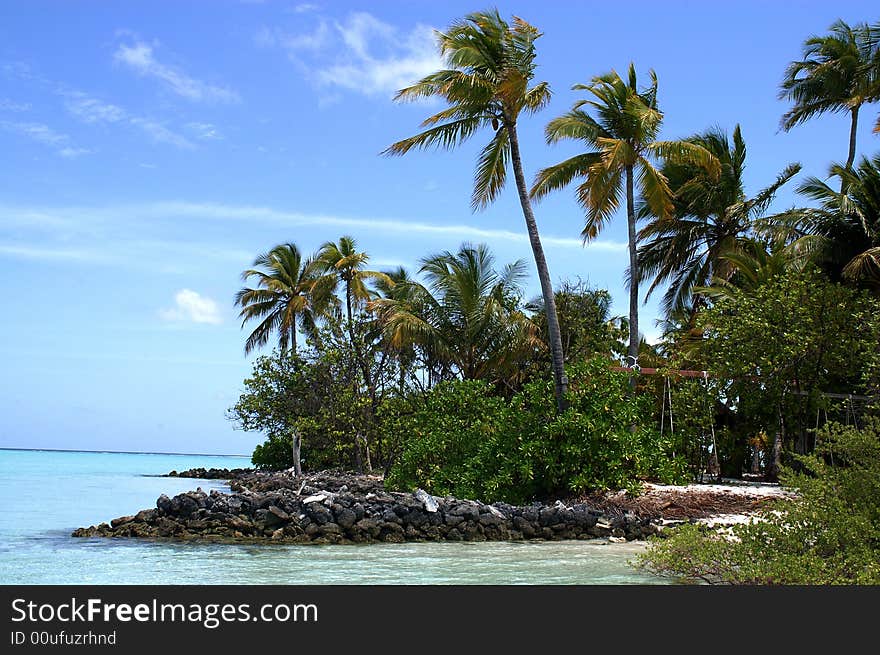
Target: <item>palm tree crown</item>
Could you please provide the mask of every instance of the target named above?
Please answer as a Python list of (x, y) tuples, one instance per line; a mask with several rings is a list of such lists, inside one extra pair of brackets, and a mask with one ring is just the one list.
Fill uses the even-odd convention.
[[(719, 164), (716, 158), (699, 144), (683, 141), (657, 141), (663, 117), (657, 105), (657, 76), (650, 71), (651, 85), (639, 90), (634, 64), (630, 64), (626, 81), (615, 71), (595, 78), (588, 84), (576, 84), (573, 89), (586, 91), (592, 97), (577, 102), (569, 112), (551, 121), (545, 130), (548, 143), (571, 139), (583, 142), (589, 150), (539, 172), (531, 192), (536, 199), (568, 185), (576, 179), (582, 179), (576, 190), (576, 198), (587, 214), (582, 234), (585, 240), (594, 239), (621, 205), (621, 195), (625, 195), (628, 224), (630, 260), (630, 283), (629, 355), (637, 358), (639, 345), (638, 318), (638, 265), (636, 253), (635, 187), (653, 215), (665, 220), (674, 213), (673, 194), (664, 175), (654, 165), (655, 159), (706, 168), (714, 178), (719, 174)], [(594, 109), (597, 117), (591, 116), (583, 107)]]
[(341, 282), (344, 288), (347, 318), (350, 322), (355, 307), (368, 301), (376, 295), (367, 284), (370, 280), (380, 280), (393, 287), (393, 282), (385, 273), (364, 269), (369, 260), (369, 254), (358, 250), (356, 240), (350, 236), (343, 236), (336, 242), (328, 241), (321, 246), (315, 259), (315, 265), (323, 274), (315, 286), (323, 296), (334, 293)]
[(803, 58), (788, 65), (778, 96), (793, 102), (792, 108), (782, 116), (781, 127), (786, 131), (822, 113), (850, 112), (851, 121), (849, 148), (846, 168), (852, 168), (856, 153), (856, 136), (859, 111), (862, 105), (880, 100), (880, 22), (873, 25), (862, 23), (852, 27), (840, 19), (830, 26), (828, 35), (812, 36), (803, 43)]
[(799, 193), (819, 203), (819, 207), (793, 210), (782, 217), (782, 223), (795, 231), (799, 237), (792, 245), (814, 256), (818, 263), (834, 277), (849, 280), (880, 291), (880, 153), (872, 158), (863, 158), (854, 171), (838, 164), (831, 167), (831, 175), (841, 179), (843, 192), (836, 191), (825, 181), (815, 177), (807, 178), (797, 189)]
[[(709, 285), (714, 276), (727, 278), (731, 269), (727, 260), (721, 257), (724, 253), (740, 251), (746, 242), (755, 222), (767, 209), (779, 188), (800, 171), (800, 164), (790, 164), (777, 177), (773, 183), (750, 198), (746, 197), (743, 182), (747, 149), (738, 124), (730, 140), (723, 130), (715, 128), (689, 138), (688, 142), (700, 145), (717, 158), (721, 167), (720, 178), (714, 179), (701, 167), (667, 162), (661, 169), (674, 195), (674, 216), (668, 219), (654, 217), (638, 234), (641, 245), (638, 251), (640, 282), (654, 276), (648, 295), (663, 283), (670, 283), (661, 303), (664, 312), (669, 315), (679, 310), (691, 309), (693, 287)], [(652, 212), (644, 203), (639, 210), (639, 218), (651, 218)]]
[(313, 332), (316, 312), (311, 292), (316, 278), (315, 260), (303, 258), (297, 246), (286, 242), (258, 256), (253, 263), (254, 268), (245, 270), (242, 274), (243, 282), (255, 277), (257, 284), (256, 288), (244, 287), (236, 293), (235, 304), (241, 307), (242, 328), (248, 321), (262, 319), (245, 341), (245, 353), (249, 353), (258, 347), (264, 346), (269, 340), (273, 333), (277, 333), (279, 346), (283, 352), (290, 346), (295, 353), (297, 346), (297, 322), (307, 331)]
[(537, 330), (517, 307), (520, 293), (520, 284), (525, 274), (525, 265), (522, 259), (497, 271), (494, 266), (494, 258), (486, 245), (463, 244), (456, 254), (448, 251), (422, 259), (420, 272), (426, 277), (426, 286), (411, 280), (400, 281), (399, 285), (405, 292), (396, 288), (392, 296), (373, 301), (372, 305), (377, 311), (390, 344), (398, 348), (415, 345), (425, 349), (446, 371), (446, 375), (454, 373), (466, 379), (486, 379), (496, 382), (508, 381), (515, 376), (518, 362), (540, 345)]

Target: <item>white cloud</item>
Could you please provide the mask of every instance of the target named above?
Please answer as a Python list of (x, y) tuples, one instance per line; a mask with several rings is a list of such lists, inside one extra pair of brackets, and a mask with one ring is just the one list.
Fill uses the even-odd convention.
[(185, 126), (198, 138), (204, 140), (218, 140), (224, 138), (213, 124), (201, 122), (190, 122)]
[(133, 115), (123, 108), (114, 104), (105, 102), (81, 91), (72, 91), (65, 89), (61, 89), (57, 92), (65, 98), (65, 106), (69, 113), (86, 124), (127, 124), (145, 132), (153, 141), (170, 144), (183, 149), (191, 149), (195, 147), (190, 140), (154, 119)]
[(331, 29), (323, 17), (313, 31), (295, 34), (264, 28), (254, 38), (259, 45), (281, 47), (304, 72), (306, 76), (320, 87), (345, 89), (369, 96), (390, 96), (400, 89), (443, 67), (443, 61), (437, 49), (433, 27), (419, 24), (407, 32), (382, 21), (367, 12), (354, 12), (342, 22), (334, 22)]
[(296, 13), (305, 13), (312, 12), (320, 10), (320, 6), (315, 4), (307, 3), (302, 3), (295, 6), (293, 10)]
[(90, 149), (80, 148), (66, 147), (59, 150), (58, 154), (66, 158), (75, 158), (83, 155), (92, 153)]
[[(499, 240), (523, 243), (528, 243), (528, 236), (523, 232), (475, 227), (471, 225), (440, 225), (401, 219), (338, 216), (319, 214), (306, 214), (258, 206), (228, 205), (217, 203), (165, 202), (142, 206), (140, 210), (147, 215), (270, 222), (287, 226), (307, 226), (314, 225), (387, 231), (393, 233), (447, 236), (452, 235), (459, 236), (463, 239), (484, 239), (490, 241)], [(542, 235), (541, 240), (544, 245), (567, 248), (588, 249), (612, 252), (625, 252), (627, 243), (606, 240), (592, 241), (585, 246), (581, 238), (561, 237)]]
[(331, 43), (331, 34), (329, 26), (326, 21), (322, 20), (313, 31), (296, 34), (290, 34), (278, 29), (263, 27), (258, 31), (254, 38), (256, 44), (261, 47), (281, 47), (293, 55), (299, 51), (320, 51)]
[(95, 263), (97, 257), (101, 257), (98, 253), (84, 249), (70, 248), (35, 247), (35, 246), (12, 244), (0, 244), (0, 256), (43, 261), (52, 261), (57, 260)]
[(0, 111), (19, 112), (24, 112), (29, 110), (31, 106), (29, 103), (20, 103), (4, 98), (0, 98)]
[(175, 67), (164, 64), (155, 58), (153, 46), (141, 41), (135, 41), (132, 45), (121, 44), (114, 54), (114, 60), (124, 65), (145, 77), (149, 77), (159, 80), (170, 90), (180, 96), (194, 101), (234, 103), (240, 101), (238, 94), (229, 88), (210, 84), (194, 78)]
[(66, 158), (75, 157), (90, 152), (89, 150), (73, 147), (69, 135), (57, 132), (45, 124), (33, 122), (22, 122), (0, 121), (0, 127), (7, 131), (19, 134), (31, 140), (54, 149), (56, 153)]
[(218, 305), (215, 301), (189, 289), (182, 289), (176, 293), (174, 298), (175, 304), (173, 308), (159, 310), (159, 315), (163, 320), (177, 322), (188, 322), (206, 324), (218, 324), (222, 322)]
[[(152, 225), (164, 220), (178, 221), (187, 218), (195, 220), (226, 220), (247, 223), (261, 223), (288, 228), (298, 226), (318, 226), (386, 232), (401, 235), (436, 236), (440, 238), (455, 237), (461, 240), (485, 240), (490, 243), (501, 241), (528, 244), (528, 237), (525, 232), (464, 225), (437, 224), (402, 218), (361, 217), (303, 213), (263, 206), (236, 205), (174, 201), (153, 203), (113, 205), (98, 208), (92, 207), (55, 208), (0, 206), (3, 224), (14, 225), (24, 228), (30, 227), (53, 234), (67, 230), (94, 239), (95, 235), (88, 231), (91, 226), (114, 225), (122, 215), (131, 221), (140, 221)], [(626, 242), (601, 239), (586, 244), (578, 237), (561, 237), (544, 233), (540, 238), (546, 247), (617, 253), (626, 252)], [(231, 259), (241, 258), (248, 259), (250, 255), (242, 251), (232, 251), (222, 255)], [(206, 247), (203, 256), (221, 256), (221, 251), (214, 246)], [(152, 244), (167, 251), (169, 243)]]
[(56, 146), (68, 142), (69, 138), (67, 135), (56, 132), (51, 128), (45, 124), (29, 122), (20, 122), (0, 121), (0, 125), (9, 131), (16, 132), (44, 145)]
[(66, 98), (65, 106), (72, 115), (86, 123), (115, 123), (126, 120), (127, 112), (122, 108), (112, 104), (106, 103), (79, 91), (63, 92)]
[(154, 141), (162, 143), (167, 143), (183, 149), (191, 149), (195, 147), (193, 143), (185, 137), (168, 128), (164, 125), (154, 120), (140, 117), (131, 117), (130, 123), (139, 128), (151, 137)]

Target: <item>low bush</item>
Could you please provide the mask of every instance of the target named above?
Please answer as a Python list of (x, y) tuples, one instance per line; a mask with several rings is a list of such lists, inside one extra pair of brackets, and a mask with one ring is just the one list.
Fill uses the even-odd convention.
[(533, 381), (509, 401), (493, 396), (488, 384), (471, 381), (442, 383), (428, 394), (426, 402), (397, 425), (404, 433), (403, 452), (385, 480), (389, 487), (403, 489), (421, 487), (435, 494), (517, 503), (603, 489), (635, 489), (641, 480), (649, 479), (676, 482), (684, 480), (686, 465), (671, 455), (671, 443), (661, 438), (652, 418), (650, 399), (630, 394), (628, 374), (612, 371), (610, 360), (598, 358), (568, 368), (570, 409), (558, 415), (551, 382)]
[(860, 430), (831, 423), (820, 432), (817, 451), (811, 456), (797, 456), (799, 473), (787, 468), (783, 473), (783, 482), (797, 491), (795, 499), (777, 501), (750, 524), (734, 526), (727, 537), (698, 525), (686, 525), (676, 529), (665, 539), (654, 539), (639, 561), (640, 566), (656, 573), (712, 583), (809, 585), (816, 584), (880, 584), (880, 420), (872, 419)]

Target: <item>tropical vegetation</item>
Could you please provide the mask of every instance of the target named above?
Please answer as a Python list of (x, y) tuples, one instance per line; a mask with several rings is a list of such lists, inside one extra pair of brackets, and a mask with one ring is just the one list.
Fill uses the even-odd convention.
[[(470, 202), (477, 211), (499, 198), (511, 170), (542, 294), (526, 299), (525, 284), (531, 266), (522, 261), (498, 263), (489, 245), (464, 242), (454, 249), (423, 255), (416, 270), (374, 270), (352, 235), (326, 241), (308, 256), (292, 243), (274, 246), (241, 275), (246, 286), (234, 297), (244, 326), (253, 321), (244, 352), (278, 346), (258, 358), (229, 417), (241, 428), (266, 434), (252, 459), (256, 467), (305, 469), (339, 468), (382, 473), (387, 487), (518, 503), (622, 488), (635, 492), (643, 480), (680, 481), (715, 476), (779, 479), (799, 489), (799, 501), (778, 506), (728, 540), (690, 526), (652, 550), (647, 565), (659, 572), (721, 582), (876, 582), (877, 419), (880, 394), (880, 154), (858, 156), (855, 129), (864, 110), (880, 99), (880, 24), (834, 22), (827, 35), (807, 38), (801, 58), (788, 65), (779, 94), (792, 104), (781, 120), (786, 130), (828, 112), (848, 112), (852, 127), (845, 164), (830, 164), (829, 177), (799, 176), (800, 164), (781, 162), (775, 179), (747, 181), (747, 147), (741, 127), (695, 126), (686, 139), (666, 138), (655, 72), (641, 85), (633, 64), (622, 77), (612, 70), (572, 89), (588, 94), (544, 128), (548, 145), (575, 140), (584, 151), (539, 169), (528, 187), (517, 132), (521, 117), (537, 114), (551, 100), (549, 84), (536, 81), (538, 28), (490, 11), (470, 14), (436, 35), (446, 66), (398, 92), (397, 100), (440, 99), (444, 106), (423, 121), (421, 132), (388, 146), (384, 154), (401, 155), (429, 147), (451, 149), (481, 132), (490, 136), (478, 156)], [(589, 242), (620, 212), (627, 218), (629, 311), (614, 316), (611, 294), (580, 279), (552, 282), (532, 203), (571, 185), (582, 211), (570, 217), (571, 230)], [(650, 344), (639, 330), (640, 284), (663, 294), (662, 338)], [(790, 184), (796, 193), (794, 206), (778, 211), (775, 197)]]

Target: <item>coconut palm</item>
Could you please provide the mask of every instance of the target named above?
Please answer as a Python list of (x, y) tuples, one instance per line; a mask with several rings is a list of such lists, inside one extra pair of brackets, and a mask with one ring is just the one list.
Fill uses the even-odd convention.
[(515, 382), (520, 368), (519, 364), (542, 345), (536, 328), (518, 308), (521, 282), (525, 275), (525, 263), (520, 260), (497, 271), (494, 266), (494, 258), (486, 245), (463, 244), (457, 253), (446, 251), (423, 259), (420, 273), (426, 277), (427, 285), (410, 280), (399, 283), (407, 292), (373, 301), (372, 305), (378, 314), (388, 340), (394, 347), (417, 346), (430, 352), (441, 368), (440, 377), (456, 376), (465, 379), (484, 379), (499, 384)]
[(326, 241), (320, 248), (316, 256), (315, 265), (322, 274), (315, 284), (316, 291), (320, 290), (320, 295), (333, 295), (341, 283), (346, 313), (346, 330), (371, 398), (375, 401), (375, 388), (369, 363), (366, 361), (361, 341), (355, 334), (354, 312), (378, 294), (368, 286), (368, 282), (380, 280), (390, 285), (394, 284), (384, 273), (365, 269), (366, 265), (369, 261), (369, 254), (358, 250), (356, 240), (350, 236), (343, 236), (336, 242)]
[(781, 99), (791, 100), (794, 104), (782, 117), (781, 128), (786, 131), (820, 114), (848, 112), (850, 116), (849, 148), (845, 168), (850, 169), (855, 161), (858, 120), (862, 105), (880, 100), (880, 22), (873, 25), (862, 23), (852, 26), (838, 19), (830, 26), (828, 35), (812, 36), (805, 41), (802, 48), (803, 58), (790, 63), (785, 72), (779, 95)]
[(715, 302), (723, 300), (734, 301), (741, 294), (753, 294), (761, 287), (775, 279), (803, 270), (810, 263), (795, 243), (786, 243), (779, 239), (773, 240), (747, 239), (739, 250), (723, 253), (719, 258), (725, 262), (729, 274), (724, 277), (714, 276), (710, 285), (703, 287), (695, 287), (693, 291)]
[[(720, 177), (716, 180), (701, 167), (668, 162), (661, 169), (674, 195), (674, 214), (672, 218), (653, 218), (638, 234), (640, 245), (638, 252), (640, 282), (654, 277), (647, 295), (663, 284), (670, 283), (662, 301), (662, 309), (667, 316), (686, 308), (694, 311), (692, 291), (695, 286), (708, 286), (715, 276), (726, 279), (733, 270), (721, 254), (739, 251), (749, 239), (755, 221), (763, 215), (779, 189), (800, 171), (800, 164), (790, 164), (779, 174), (773, 183), (750, 198), (746, 198), (743, 183), (747, 149), (738, 124), (730, 140), (726, 132), (717, 127), (689, 138), (689, 142), (703, 147), (718, 159), (721, 167)], [(640, 218), (652, 218), (651, 209), (643, 204), (639, 211)]]
[(297, 349), (297, 328), (301, 328), (307, 333), (315, 333), (315, 320), (322, 306), (312, 293), (317, 274), (314, 258), (303, 258), (296, 244), (286, 243), (256, 257), (252, 267), (241, 274), (245, 284), (252, 278), (256, 278), (256, 288), (244, 287), (235, 294), (235, 304), (241, 307), (242, 328), (248, 322), (254, 320), (261, 321), (245, 341), (245, 354), (266, 344), (273, 334), (277, 334), (278, 344), (282, 351), (286, 351), (289, 345), (294, 354)]
[(452, 24), (446, 32), (437, 34), (440, 51), (449, 67), (431, 74), (397, 93), (395, 100), (412, 100), (438, 96), (448, 103), (448, 107), (424, 120), (422, 126), (428, 128), (416, 135), (393, 144), (384, 153), (401, 156), (413, 149), (432, 147), (452, 148), (483, 129), (491, 129), (494, 135), (480, 153), (475, 174), (472, 204), (474, 210), (484, 208), (496, 198), (506, 183), (508, 166), (512, 169), (547, 312), (557, 406), (560, 411), (565, 410), (567, 385), (560, 334), (551, 279), (528, 192), (518, 138), (518, 119), (522, 113), (536, 113), (549, 102), (550, 90), (546, 81), (531, 85), (535, 70), (535, 41), (542, 35), (535, 27), (516, 16), (509, 25), (496, 10), (473, 13)]
[(323, 274), (319, 284), (322, 289), (335, 292), (341, 283), (343, 290), (347, 321), (351, 323), (354, 311), (361, 305), (373, 298), (376, 294), (367, 286), (370, 281), (381, 280), (388, 284), (394, 285), (385, 273), (364, 269), (369, 260), (369, 256), (366, 252), (358, 251), (356, 240), (350, 236), (343, 236), (336, 242), (325, 242), (320, 248), (315, 260), (315, 265)]
[[(583, 142), (591, 150), (539, 171), (531, 192), (536, 199), (568, 185), (577, 178), (583, 178), (576, 191), (577, 200), (587, 213), (582, 235), (586, 241), (595, 238), (620, 205), (621, 195), (625, 196), (628, 228), (630, 285), (628, 356), (636, 360), (640, 342), (638, 316), (638, 273), (635, 192), (636, 186), (645, 205), (657, 218), (666, 219), (674, 214), (673, 194), (665, 177), (653, 164), (658, 160), (703, 167), (715, 178), (719, 173), (719, 164), (716, 158), (701, 145), (685, 141), (657, 141), (663, 117), (657, 105), (657, 77), (650, 71), (651, 84), (645, 89), (638, 89), (635, 67), (631, 63), (626, 81), (614, 71), (594, 78), (589, 84), (577, 84), (572, 89), (587, 91), (593, 98), (576, 102), (572, 110), (548, 123), (545, 133), (548, 144), (571, 138)], [(584, 110), (585, 106), (595, 110), (599, 118), (593, 118)]]
[(838, 164), (831, 167), (831, 175), (840, 179), (843, 192), (836, 191), (825, 181), (815, 177), (808, 178), (796, 189), (799, 193), (819, 203), (819, 208), (796, 209), (779, 216), (778, 225), (792, 230), (797, 237), (792, 246), (813, 257), (833, 278), (848, 280), (880, 291), (880, 153), (872, 158), (863, 158), (854, 171)]

